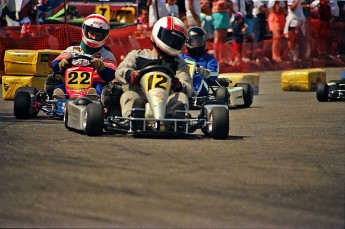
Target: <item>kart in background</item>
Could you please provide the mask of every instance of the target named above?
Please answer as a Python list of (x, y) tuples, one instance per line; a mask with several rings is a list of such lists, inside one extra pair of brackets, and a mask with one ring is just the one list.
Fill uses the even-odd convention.
[[(74, 54), (68, 60), (72, 67), (66, 69), (64, 80), (63, 80), (62, 76), (56, 75), (51, 75), (51, 77), (47, 77), (45, 88), (45, 90), (39, 91), (33, 87), (21, 87), (17, 89), (14, 100), (14, 116), (18, 119), (28, 119), (36, 116), (41, 111), (45, 113), (49, 116), (60, 118), (64, 117), (65, 106), (68, 100), (76, 100), (76, 98), (82, 97), (86, 100), (91, 100), (87, 97), (94, 97), (98, 95), (87, 95), (88, 88), (92, 87), (94, 70), (89, 65), (90, 56), (86, 55)], [(59, 84), (64, 84), (65, 81), (65, 89), (67, 94), (63, 95), (54, 95), (53, 92), (55, 86)]]
[[(80, 116), (74, 117), (74, 122), (69, 121), (71, 117), (71, 112), (72, 106), (67, 105), (65, 115), (65, 126), (69, 129), (79, 130), (84, 127), (85, 133), (88, 126), (99, 129), (104, 128), (105, 131), (111, 133), (137, 135), (179, 136), (192, 134), (199, 128), (205, 135), (215, 139), (227, 139), (229, 131), (229, 112), (227, 104), (223, 101), (215, 100), (205, 102), (201, 107), (198, 117), (193, 117), (185, 108), (183, 104), (178, 104), (183, 106), (177, 106), (173, 113), (168, 117), (166, 114), (167, 100), (170, 93), (172, 80), (174, 73), (171, 69), (158, 65), (151, 65), (140, 70), (141, 77), (140, 84), (146, 96), (147, 101), (145, 104), (135, 105), (129, 117), (124, 117), (112, 114), (104, 119), (104, 123), (100, 124), (100, 120), (102, 116), (100, 109), (93, 107), (89, 107), (86, 116)], [(72, 109), (76, 109), (77, 103)], [(102, 135), (101, 130), (97, 134)], [(89, 118), (89, 113), (93, 117)]]
[[(253, 88), (250, 83), (237, 83), (233, 86), (229, 86), (232, 80), (225, 78), (218, 78), (213, 85), (208, 85), (208, 96), (195, 96), (197, 95), (192, 96), (190, 103), (191, 109), (199, 109), (203, 102), (210, 100), (220, 100), (224, 101), (231, 107), (242, 107), (249, 108), (253, 102), (254, 93)], [(200, 67), (199, 67), (195, 61), (185, 60), (189, 66), (190, 70), (191, 77), (198, 73)]]
[(332, 80), (326, 83), (322, 82), (319, 83), (317, 87), (316, 93), (316, 97), (319, 102), (338, 101), (344, 101), (345, 99), (345, 78), (343, 78), (339, 80)]

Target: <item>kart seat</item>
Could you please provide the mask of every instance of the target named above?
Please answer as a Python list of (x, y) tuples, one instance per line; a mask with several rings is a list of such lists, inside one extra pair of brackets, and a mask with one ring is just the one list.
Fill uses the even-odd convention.
[(231, 80), (227, 78), (218, 78), (217, 80), (220, 85), (226, 87), (228, 87), (231, 82)]

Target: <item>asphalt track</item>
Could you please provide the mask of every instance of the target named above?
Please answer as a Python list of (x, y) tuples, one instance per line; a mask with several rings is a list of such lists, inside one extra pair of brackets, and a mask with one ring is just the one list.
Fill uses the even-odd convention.
[[(90, 137), (66, 130), (61, 120), (48, 119), (42, 114), (37, 118), (25, 121), (15, 119), (12, 113), (13, 101), (0, 100), (0, 227), (75, 227), (165, 228), (345, 228), (345, 102), (335, 102), (321, 103), (316, 100), (315, 92), (282, 91), (280, 84), (280, 72), (260, 72), (259, 95), (254, 96), (254, 103), (250, 109), (230, 109), (230, 134), (227, 140), (214, 140), (206, 138), (199, 132), (187, 138), (178, 139), (136, 138), (120, 135), (105, 135), (101, 137)], [(336, 79), (345, 68), (327, 68), (327, 80)]]

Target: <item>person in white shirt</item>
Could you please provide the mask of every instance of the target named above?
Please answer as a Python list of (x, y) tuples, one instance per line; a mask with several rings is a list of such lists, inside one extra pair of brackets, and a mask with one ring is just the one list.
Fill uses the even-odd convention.
[(166, 6), (169, 13), (169, 16), (173, 16), (179, 18), (179, 9), (176, 3), (178, 1), (176, 0), (166, 0)]
[(152, 28), (156, 21), (157, 21), (161, 18), (168, 16), (169, 16), (169, 13), (166, 6), (166, 0), (148, 0), (147, 3), (147, 4), (149, 7), (149, 27)]
[(200, 0), (185, 0), (186, 14), (187, 25), (188, 27), (197, 26), (201, 27), (201, 22), (200, 15), (201, 11)]
[[(288, 59), (291, 59), (295, 61), (299, 58), (304, 60), (306, 51), (306, 41), (305, 18), (301, 2), (301, 0), (287, 0), (288, 8), (288, 13), (286, 19), (285, 27), (283, 32), (288, 39)], [(299, 55), (297, 57), (297, 47)]]

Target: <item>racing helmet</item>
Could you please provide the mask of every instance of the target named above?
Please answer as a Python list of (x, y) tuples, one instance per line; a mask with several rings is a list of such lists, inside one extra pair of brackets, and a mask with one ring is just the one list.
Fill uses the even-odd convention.
[(151, 41), (153, 45), (163, 57), (171, 58), (177, 56), (181, 52), (186, 40), (186, 29), (184, 23), (178, 18), (170, 16), (166, 16), (159, 19), (154, 25), (152, 29), (151, 37)]
[[(88, 16), (87, 16), (84, 21), (82, 25), (82, 40), (85, 44), (86, 45), (92, 48), (98, 48), (104, 45), (108, 37), (110, 26), (108, 20), (103, 16), (99, 14), (92, 14)], [(96, 34), (95, 35), (95, 37), (89, 37), (90, 33)]]
[(207, 36), (205, 30), (200, 27), (194, 26), (195, 27), (190, 27), (187, 32), (186, 45), (187, 50), (190, 55), (201, 55), (205, 53), (206, 51), (206, 44)]

